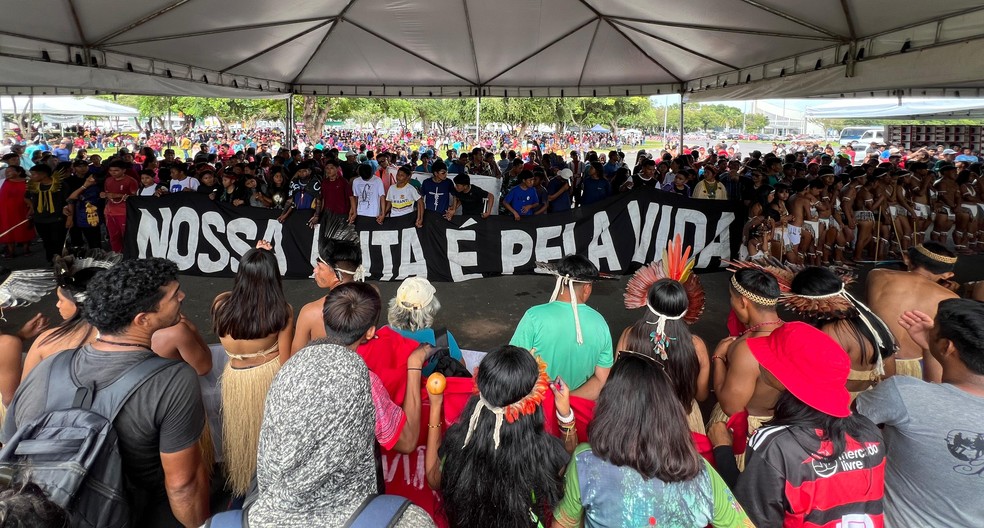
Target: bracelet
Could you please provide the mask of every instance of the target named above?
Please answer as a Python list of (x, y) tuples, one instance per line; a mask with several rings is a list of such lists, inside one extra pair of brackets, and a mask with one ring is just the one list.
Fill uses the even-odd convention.
[(563, 423), (570, 423), (574, 421), (575, 417), (573, 410), (574, 409), (570, 409), (568, 415), (564, 416), (559, 413), (559, 411), (556, 411), (556, 415), (558, 420)]
[(716, 359), (720, 360), (726, 364), (727, 364), (727, 360), (726, 357), (720, 356), (713, 356), (712, 354), (711, 359), (712, 361)]
[(407, 370), (409, 371), (411, 370), (422, 371), (422, 368), (408, 367)]
[(439, 429), (443, 426), (443, 422), (440, 423), (436, 425), (428, 424), (428, 428), (431, 429)]

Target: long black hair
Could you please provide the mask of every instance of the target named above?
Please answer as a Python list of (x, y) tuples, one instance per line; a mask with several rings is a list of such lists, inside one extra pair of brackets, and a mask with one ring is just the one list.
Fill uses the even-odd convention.
[[(674, 386), (674, 392), (688, 413), (695, 398), (700, 367), (693, 341), (693, 337), (687, 324), (681, 319), (666, 321), (665, 332), (670, 341), (665, 350), (668, 359), (664, 361), (667, 373)], [(676, 316), (688, 310), (689, 301), (683, 285), (673, 279), (660, 279), (650, 287), (647, 299), (648, 305), (658, 312), (668, 316)], [(644, 354), (655, 357), (659, 353), (654, 351), (654, 344), (651, 336), (656, 328), (656, 315), (647, 309), (645, 314), (630, 327), (626, 339), (625, 348), (630, 351)]]
[(251, 249), (243, 256), (240, 262), (231, 293), (221, 303), (213, 304), (212, 311), (212, 325), (214, 333), (218, 336), (227, 336), (239, 340), (260, 339), (279, 332), (289, 324), (291, 317), (291, 308), (284, 295), (281, 276), (276, 257), (273, 252), (263, 249)]
[(880, 434), (879, 430), (871, 421), (856, 413), (844, 418), (832, 416), (815, 409), (806, 404), (788, 391), (782, 391), (775, 406), (773, 417), (762, 426), (792, 426), (817, 431), (820, 436), (821, 442), (829, 441), (832, 445), (832, 452), (825, 454), (814, 451), (810, 452), (813, 456), (825, 462), (833, 462), (845, 451), (847, 443), (847, 435), (856, 440)]
[[(872, 365), (876, 363), (879, 355), (883, 358), (887, 358), (896, 352), (894, 335), (882, 319), (875, 314), (865, 304), (849, 298), (852, 308), (845, 311), (832, 312), (828, 314), (812, 313), (802, 315), (806, 322), (820, 329), (834, 321), (842, 320), (846, 322), (862, 354), (870, 348), (871, 354), (869, 358), (861, 357), (865, 362)], [(791, 291), (796, 294), (814, 296), (818, 296), (835, 294), (844, 287), (842, 280), (829, 269), (820, 267), (808, 267), (796, 274), (791, 283)], [(866, 319), (874, 331), (865, 324)], [(876, 344), (880, 341), (881, 347)]]
[[(540, 406), (533, 413), (521, 416), (513, 423), (503, 422), (500, 431), (500, 444), (496, 450), (493, 438), (496, 415), (483, 409), (467, 445), (463, 445), (469, 425), (469, 419), (478, 403), (478, 396), (472, 396), (466, 405), (459, 420), (448, 429), (439, 454), (445, 459), (441, 486), (443, 509), (452, 528), (507, 527), (526, 527), (536, 525), (531, 520), (530, 511), (542, 520), (547, 519), (563, 496), (564, 481), (560, 474), (570, 459), (561, 441), (544, 430), (544, 413)], [(481, 362), (476, 380), (481, 395), (490, 405), (503, 407), (519, 401), (532, 390), (539, 377), (538, 363), (527, 350), (512, 346), (503, 346), (487, 355)]]
[(621, 352), (612, 368), (609, 377), (598, 398), (594, 418), (588, 432), (588, 439), (592, 450), (596, 455), (614, 465), (631, 467), (647, 479), (657, 478), (664, 482), (680, 482), (690, 480), (701, 474), (703, 463), (692, 440), (683, 407), (679, 405), (672, 383), (657, 360), (630, 352)]

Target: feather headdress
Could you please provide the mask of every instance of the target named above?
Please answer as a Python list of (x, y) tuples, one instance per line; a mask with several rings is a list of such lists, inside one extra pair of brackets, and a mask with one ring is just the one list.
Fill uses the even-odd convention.
[(120, 253), (110, 252), (99, 249), (91, 249), (77, 254), (66, 254), (54, 257), (54, 275), (57, 286), (61, 287), (68, 291), (77, 303), (84, 303), (87, 297), (85, 286), (91, 276), (99, 271), (110, 268), (121, 261), (123, 257)]
[[(705, 292), (696, 274), (691, 273), (696, 259), (690, 258), (691, 246), (683, 248), (681, 235), (677, 234), (664, 252), (661, 260), (639, 269), (628, 282), (624, 296), (625, 306), (630, 309), (646, 307), (656, 320), (646, 322), (656, 326), (650, 337), (655, 351), (664, 361), (668, 358), (666, 351), (674, 339), (666, 334), (665, 328), (668, 321), (682, 319), (688, 324), (693, 324), (700, 316), (705, 306)], [(687, 309), (683, 313), (677, 314), (662, 313), (648, 303), (649, 289), (660, 279), (669, 279), (681, 283), (687, 295), (688, 301)]]
[(689, 257), (692, 249), (689, 245), (684, 250), (681, 237), (679, 233), (664, 252), (661, 260), (652, 263), (639, 269), (628, 281), (624, 295), (624, 301), (626, 308), (631, 309), (641, 308), (646, 306), (649, 290), (654, 283), (661, 279), (667, 278), (678, 281), (683, 285), (688, 297), (688, 309), (683, 319), (689, 324), (695, 323), (703, 312), (705, 304), (705, 293), (698, 276), (691, 272), (695, 264), (695, 259)]

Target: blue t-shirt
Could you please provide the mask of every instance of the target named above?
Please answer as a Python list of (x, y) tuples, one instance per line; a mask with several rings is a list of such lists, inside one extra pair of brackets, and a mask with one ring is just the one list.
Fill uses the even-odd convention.
[(535, 188), (524, 189), (520, 186), (515, 186), (506, 196), (505, 200), (520, 216), (531, 216), (535, 214), (537, 207), (533, 207), (524, 213), (523, 208), (528, 205), (539, 205), (539, 199)]
[(421, 182), (420, 193), (424, 200), (425, 209), (441, 213), (445, 213), (450, 205), (451, 193), (453, 189), (453, 182), (449, 179), (445, 179), (439, 183), (435, 182), (433, 177)]
[(599, 179), (588, 178), (583, 181), (583, 189), (581, 201), (582, 205), (589, 205), (598, 202), (607, 198), (612, 194), (611, 185), (607, 180), (599, 178)]
[[(548, 211), (552, 213), (557, 212), (567, 211), (571, 209), (571, 198), (569, 192), (565, 192), (549, 203)], [(549, 181), (546, 188), (548, 196), (556, 194), (561, 189), (569, 182), (565, 179), (560, 177), (555, 177)]]

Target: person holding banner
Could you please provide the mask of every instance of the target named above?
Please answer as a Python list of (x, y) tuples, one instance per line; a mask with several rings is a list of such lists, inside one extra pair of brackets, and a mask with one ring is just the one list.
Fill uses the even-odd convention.
[(477, 186), (471, 184), (471, 180), (469, 174), (458, 174), (454, 179), (454, 190), (452, 193), (452, 203), (444, 217), (450, 220), (460, 205), (463, 215), (468, 216), (476, 216), (480, 215), (484, 218), (488, 218), (491, 214), (494, 202), (494, 195)]
[(421, 183), (420, 194), (423, 196), (425, 209), (436, 212), (441, 215), (445, 215), (450, 207), (451, 203), (451, 194), (454, 188), (453, 183), (447, 179), (448, 172), (447, 167), (443, 161), (438, 160), (434, 162), (431, 168), (432, 173), (432, 177)]
[(413, 214), (416, 205), (416, 227), (423, 227), (423, 220), (424, 210), (422, 198), (416, 189), (409, 183), (411, 175), (409, 166), (402, 166), (397, 170), (395, 183), (386, 191), (384, 216), (398, 217)]
[[(26, 200), (27, 186), (26, 171), (18, 165), (10, 165), (4, 169), (5, 178), (0, 179), (0, 243), (7, 245), (6, 257), (11, 258), (15, 256), (15, 247), (18, 243), (23, 246), (24, 254), (29, 254), (29, 245), (36, 235), (28, 217), (31, 207)], [(16, 154), (11, 154), (7, 156), (16, 156)]]
[(520, 185), (510, 190), (503, 201), (506, 210), (518, 221), (524, 216), (534, 216), (540, 207), (539, 195), (534, 187), (536, 177), (534, 173), (524, 169), (520, 174)]
[(352, 180), (352, 195), (350, 199), (351, 206), (349, 214), (349, 224), (354, 223), (357, 216), (375, 218), (378, 224), (382, 224), (386, 213), (386, 195), (382, 181), (378, 177), (373, 175), (372, 167), (364, 163), (359, 165), (357, 169), (358, 177)]

